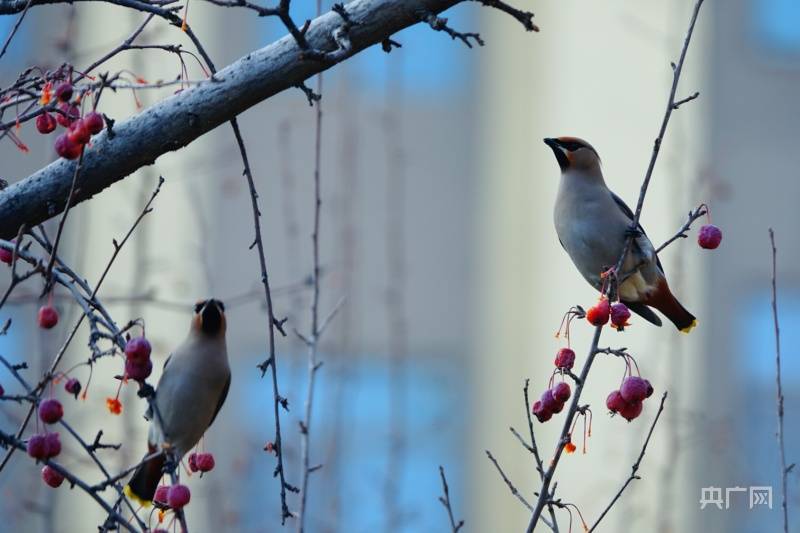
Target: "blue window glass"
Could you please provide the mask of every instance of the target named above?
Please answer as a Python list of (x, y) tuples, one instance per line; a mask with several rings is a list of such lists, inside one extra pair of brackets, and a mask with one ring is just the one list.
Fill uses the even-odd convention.
[(753, 0), (753, 13), (752, 20), (755, 27), (755, 36), (759, 44), (766, 52), (792, 56), (800, 57), (800, 0)]

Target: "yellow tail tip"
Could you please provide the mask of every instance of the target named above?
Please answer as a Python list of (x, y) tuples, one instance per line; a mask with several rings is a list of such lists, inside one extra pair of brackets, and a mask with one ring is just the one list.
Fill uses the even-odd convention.
[(691, 330), (697, 326), (697, 321), (695, 318), (690, 325), (684, 328), (680, 329), (681, 332), (686, 334), (690, 333)]
[(144, 507), (148, 507), (151, 505), (151, 501), (145, 499), (141, 497), (134, 493), (129, 484), (124, 486), (123, 492), (126, 497), (134, 501), (140, 505)]

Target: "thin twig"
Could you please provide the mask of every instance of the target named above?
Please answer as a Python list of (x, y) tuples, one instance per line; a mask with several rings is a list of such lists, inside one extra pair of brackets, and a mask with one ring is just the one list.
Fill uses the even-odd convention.
[(702, 204), (693, 211), (689, 212), (687, 221), (680, 229), (680, 230), (656, 249), (655, 253), (658, 254), (670, 244), (680, 238), (687, 238), (687, 233), (691, 227), (692, 224), (699, 218), (705, 215), (707, 211), (705, 204)]
[(439, 500), (445, 508), (447, 512), (451, 529), (451, 533), (457, 533), (464, 525), (464, 520), (455, 521), (449, 494), (449, 489), (445, 474), (444, 468), (440, 464), (439, 470), (443, 488), (443, 496), (439, 497)]

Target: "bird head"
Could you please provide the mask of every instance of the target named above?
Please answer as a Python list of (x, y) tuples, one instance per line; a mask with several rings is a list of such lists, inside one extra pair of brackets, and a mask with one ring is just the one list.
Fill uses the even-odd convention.
[(545, 138), (544, 143), (548, 145), (553, 151), (562, 172), (569, 170), (578, 170), (591, 171), (599, 169), (600, 159), (596, 151), (590, 144), (583, 140), (575, 137), (559, 137), (557, 138)]
[(225, 308), (224, 304), (220, 300), (212, 299), (198, 301), (194, 308), (194, 314), (192, 322), (192, 329), (197, 332), (210, 336), (215, 337), (224, 335), (226, 329)]

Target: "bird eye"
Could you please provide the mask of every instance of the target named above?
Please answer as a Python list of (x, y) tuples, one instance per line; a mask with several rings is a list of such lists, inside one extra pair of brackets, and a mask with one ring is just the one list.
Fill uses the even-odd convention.
[(584, 147), (585, 146), (581, 143), (576, 141), (570, 141), (566, 142), (562, 142), (560, 143), (562, 147), (569, 151), (574, 151)]

